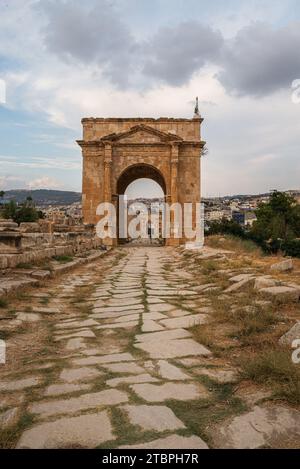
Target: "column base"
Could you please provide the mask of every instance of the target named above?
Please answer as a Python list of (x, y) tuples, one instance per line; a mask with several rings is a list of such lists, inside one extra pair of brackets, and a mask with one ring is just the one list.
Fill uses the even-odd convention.
[(185, 245), (185, 249), (190, 250), (199, 250), (203, 248), (204, 247), (204, 243), (202, 242), (186, 242)]

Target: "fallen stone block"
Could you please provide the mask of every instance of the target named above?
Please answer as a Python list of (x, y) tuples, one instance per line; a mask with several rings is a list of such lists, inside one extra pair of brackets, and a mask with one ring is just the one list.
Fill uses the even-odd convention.
[(283, 261), (278, 263), (273, 264), (270, 268), (271, 271), (278, 272), (285, 272), (293, 270), (293, 260), (291, 259), (287, 259)]
[(257, 290), (262, 290), (260, 289), (277, 286), (280, 284), (278, 282), (271, 278), (265, 277), (259, 277), (255, 279), (254, 289)]
[(225, 294), (230, 293), (234, 293), (244, 289), (245, 288), (254, 285), (255, 279), (254, 277), (250, 276), (250, 277), (235, 283), (224, 291)]
[(212, 431), (212, 437), (215, 446), (222, 449), (256, 449), (268, 446), (277, 447), (280, 443), (280, 447), (284, 447), (284, 440), (289, 441), (290, 438), (295, 438), (300, 436), (300, 412), (295, 409), (286, 408), (282, 406), (255, 406), (250, 412), (237, 416), (222, 424)]
[(295, 288), (286, 286), (277, 286), (275, 287), (270, 287), (261, 289), (259, 292), (263, 297), (267, 299), (271, 299), (276, 302), (279, 303), (294, 302), (298, 302), (300, 298), (300, 291)]
[(300, 321), (296, 321), (298, 322), (285, 334), (279, 339), (279, 343), (282, 345), (286, 345), (291, 346), (294, 341), (298, 339), (299, 341), (300, 339)]

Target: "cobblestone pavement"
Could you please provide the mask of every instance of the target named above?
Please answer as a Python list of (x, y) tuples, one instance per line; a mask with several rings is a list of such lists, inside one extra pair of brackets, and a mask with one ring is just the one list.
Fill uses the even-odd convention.
[[(199, 294), (191, 274), (176, 266), (178, 253), (170, 248), (138, 248), (122, 248), (112, 256), (62, 277), (61, 283), (33, 294), (31, 311), (27, 321), (49, 320), (50, 337), (47, 351), (12, 378), (8, 376), (0, 384), (0, 388), (4, 401), (14, 394), (14, 405), (0, 415), (6, 422), (18, 418), (19, 412), (26, 423), (16, 443), (18, 448), (96, 448), (208, 448), (208, 444), (195, 429), (195, 421), (190, 425), (183, 417), (191, 402), (204, 406), (211, 398), (211, 388), (198, 378), (201, 365), (213, 358), (210, 350), (193, 339), (191, 327), (205, 323), (211, 309), (209, 298)], [(234, 381), (234, 371), (226, 371), (219, 378), (225, 382)], [(45, 297), (50, 300), (46, 306), (35, 305), (37, 300)]]

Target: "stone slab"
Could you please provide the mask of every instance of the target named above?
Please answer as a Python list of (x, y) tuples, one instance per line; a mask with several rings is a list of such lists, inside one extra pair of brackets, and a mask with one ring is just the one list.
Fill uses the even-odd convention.
[(66, 339), (75, 338), (95, 338), (96, 336), (93, 331), (89, 330), (81, 330), (83, 331), (74, 332), (69, 334), (57, 335), (56, 336), (55, 341), (58, 341)]
[(114, 354), (99, 356), (94, 356), (86, 358), (74, 359), (73, 362), (76, 365), (93, 365), (109, 363), (122, 362), (130, 361), (134, 361), (136, 359), (129, 353), (121, 353), (119, 354)]
[(172, 410), (165, 406), (161, 406), (135, 405), (127, 405), (122, 407), (127, 414), (132, 425), (137, 425), (145, 431), (156, 431), (161, 432), (169, 430), (173, 430), (182, 429), (186, 427), (175, 415)]
[(145, 400), (149, 402), (160, 402), (171, 399), (178, 400), (182, 401), (191, 400), (208, 397), (208, 393), (205, 387), (199, 384), (173, 383), (166, 383), (161, 385), (144, 383), (146, 384), (135, 384), (131, 385), (131, 389), (140, 397)]
[(17, 448), (30, 449), (79, 448), (94, 448), (106, 441), (115, 440), (107, 411), (96, 413), (83, 415), (78, 417), (62, 418), (53, 422), (43, 423), (35, 426), (25, 431), (17, 444)]
[(20, 312), (22, 313), (17, 313), (16, 319), (19, 320), (26, 322), (37, 322), (41, 320), (42, 318), (40, 314), (36, 313), (26, 313)]
[(59, 414), (75, 413), (76, 412), (99, 407), (100, 406), (107, 406), (120, 404), (128, 401), (128, 397), (124, 392), (113, 389), (92, 393), (84, 394), (79, 397), (75, 397), (67, 399), (36, 402), (29, 406), (29, 412), (36, 414), (43, 418), (54, 415)]
[(85, 343), (83, 338), (71, 338), (73, 339), (69, 339), (65, 347), (67, 351), (68, 350), (77, 350), (86, 348), (87, 346)]
[(44, 393), (45, 396), (50, 396), (66, 394), (82, 391), (90, 389), (90, 385), (86, 384), (54, 384), (47, 387)]
[(286, 408), (282, 406), (255, 406), (250, 412), (237, 416), (230, 420), (220, 425), (213, 431), (212, 436), (214, 443), (218, 448), (249, 449), (255, 449), (267, 446), (275, 447), (279, 444), (283, 448), (285, 438), (288, 442), (290, 438), (294, 439), (300, 437), (300, 412), (295, 409)]
[(63, 370), (60, 374), (60, 379), (69, 383), (77, 382), (82, 381), (88, 381), (93, 380), (102, 375), (103, 373), (96, 368), (90, 367), (83, 367), (79, 368), (67, 368)]
[(162, 378), (174, 381), (181, 380), (186, 380), (191, 379), (190, 377), (179, 368), (171, 364), (164, 360), (159, 360), (157, 364), (158, 366), (158, 371), (160, 375)]
[(186, 437), (175, 434), (167, 437), (154, 440), (144, 443), (126, 446), (120, 446), (119, 449), (209, 449), (207, 445), (200, 437), (194, 436)]
[(30, 378), (25, 378), (17, 380), (11, 381), (4, 381), (0, 382), (0, 391), (16, 391), (25, 389), (39, 385), (41, 381), (39, 377), (28, 377)]
[(191, 337), (191, 333), (183, 329), (177, 329), (175, 330), (169, 330), (150, 333), (139, 334), (135, 337), (137, 342), (152, 342), (156, 341), (160, 342), (162, 341), (174, 339), (187, 338)]
[(164, 342), (159, 343), (156, 341), (146, 341), (143, 343), (134, 344), (135, 347), (143, 350), (149, 354), (151, 358), (164, 359), (180, 357), (193, 356), (208, 356), (212, 353), (205, 347), (192, 339), (181, 339), (179, 340), (167, 340)]
[(143, 320), (142, 328), (142, 332), (152, 332), (157, 331), (164, 330), (164, 327), (156, 322), (152, 320)]
[(160, 324), (162, 324), (169, 329), (187, 328), (191, 328), (197, 325), (205, 324), (207, 319), (207, 316), (203, 314), (193, 314), (195, 315), (191, 315), (175, 318), (171, 318), (160, 321)]
[(130, 329), (138, 326), (139, 322), (138, 320), (134, 321), (127, 321), (107, 324), (99, 326), (96, 327), (97, 330), (101, 330), (110, 329), (108, 330), (115, 329), (119, 329), (123, 328), (126, 329)]
[(119, 377), (110, 379), (106, 381), (106, 384), (111, 387), (116, 387), (121, 384), (143, 383), (152, 382), (156, 382), (160, 381), (156, 378), (147, 373), (143, 373), (143, 374), (136, 375), (124, 377)]
[(128, 363), (125, 362), (121, 363), (114, 363), (103, 365), (102, 366), (109, 371), (114, 373), (139, 374), (143, 374), (145, 370), (140, 366), (134, 363)]

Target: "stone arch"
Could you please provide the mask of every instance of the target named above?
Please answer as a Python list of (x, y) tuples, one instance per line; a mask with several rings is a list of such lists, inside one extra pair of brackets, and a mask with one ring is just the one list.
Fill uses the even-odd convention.
[(144, 178), (151, 179), (158, 183), (166, 196), (167, 188), (165, 179), (161, 171), (157, 168), (149, 164), (145, 163), (138, 163), (129, 166), (123, 170), (118, 178), (116, 187), (118, 195), (123, 195), (125, 192), (127, 187), (133, 182), (138, 179)]
[[(148, 163), (140, 162), (128, 166), (123, 170), (117, 179), (116, 184), (116, 195), (120, 196), (124, 195), (127, 188), (131, 183), (139, 179), (150, 179), (156, 182), (161, 188), (164, 194), (164, 198), (166, 199), (167, 189), (167, 184), (164, 176), (161, 170), (153, 165)], [(119, 222), (122, 217), (120, 217), (120, 213), (119, 198), (116, 201), (116, 207), (118, 215), (117, 217), (118, 235), (119, 233)], [(125, 240), (122, 236), (118, 236), (118, 244), (123, 244)]]
[[(99, 219), (97, 212), (98, 205), (103, 202), (117, 204), (118, 196), (125, 192), (126, 187), (137, 178), (146, 177), (154, 180), (162, 187), (167, 203), (172, 204), (178, 203), (182, 205), (188, 203), (195, 207), (200, 201), (200, 163), (201, 153), (205, 143), (201, 138), (201, 132), (200, 127), (203, 120), (197, 111), (193, 119), (167, 118), (86, 118), (82, 119), (83, 129), (83, 139), (77, 141), (82, 149), (83, 160), (82, 207), (84, 222), (90, 224), (96, 224)], [(176, 228), (171, 220), (171, 235), (166, 241), (167, 245), (177, 245), (185, 242), (185, 238), (179, 239), (175, 236)], [(105, 240), (105, 244), (112, 245), (117, 244), (117, 239)], [(196, 220), (194, 218), (191, 225), (195, 226)]]

